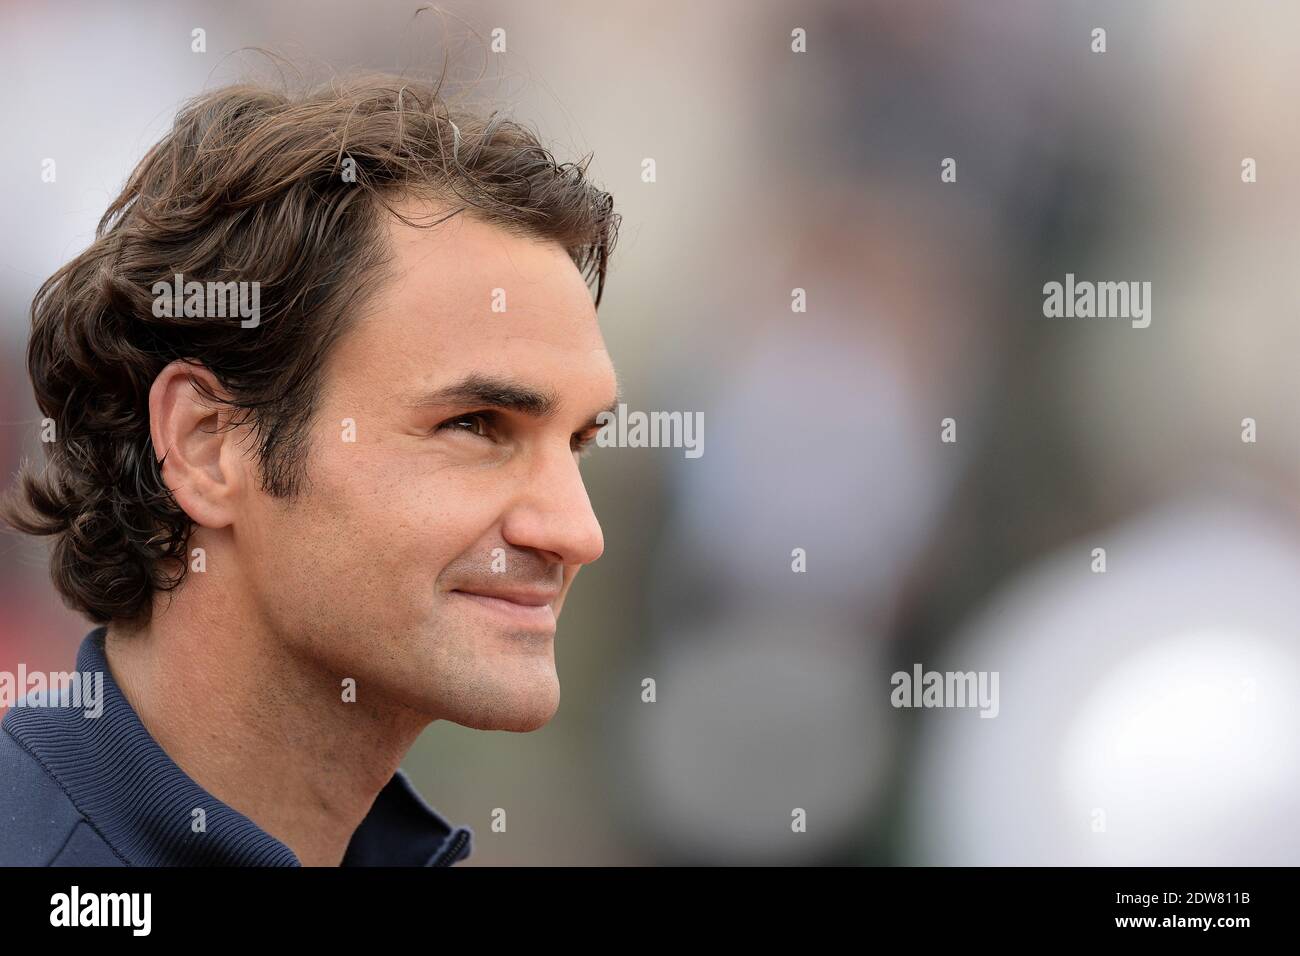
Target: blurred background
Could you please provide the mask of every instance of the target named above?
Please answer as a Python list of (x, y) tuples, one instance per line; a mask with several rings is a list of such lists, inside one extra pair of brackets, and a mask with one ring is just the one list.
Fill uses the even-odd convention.
[[(600, 319), (631, 409), (704, 412), (704, 456), (690, 460), (678, 449), (600, 449), (584, 467), (607, 547), (568, 600), (556, 647), (564, 700), (550, 725), (525, 735), (430, 726), (404, 764), (431, 804), (477, 834), (471, 864), (1294, 864), (1300, 852), (1300, 454), (1297, 297), (1300, 71), (1294, 70), (1300, 8), (1277, 2), (870, 2), (442, 3), (457, 19), (415, 18), (413, 2), (4, 3), (0, 35), (3, 221), (0, 237), (0, 460), (8, 483), (22, 456), (39, 454), (39, 419), (23, 366), (31, 298), (42, 280), (89, 243), (98, 217), (187, 96), (246, 75), (254, 45), (326, 67), (425, 70), (450, 46), (494, 103), (536, 126), (561, 161), (584, 157), (625, 218)], [(91, 624), (63, 609), (47, 579), (44, 543), (0, 537), (0, 669), (64, 670)], [(1043, 284), (1079, 279), (1152, 282), (1150, 328), (1120, 320), (1044, 318)], [(892, 672), (928, 669), (999, 672), (1000, 713), (891, 707)], [(506, 30), (507, 53), (491, 54), (472, 30)], [(43, 158), (58, 159), (57, 183), (40, 182)], [(508, 810), (508, 833), (490, 832), (495, 807)], [(191, 53), (192, 29), (206, 30), (207, 53)], [(806, 289), (807, 312), (791, 311), (792, 289)], [(792, 572), (792, 549), (806, 550), (807, 572)], [(943, 159), (957, 160), (956, 182), (940, 180)], [(641, 181), (643, 158), (656, 159), (656, 182)], [(791, 832), (795, 807), (807, 812), (807, 832)], [(939, 440), (944, 418), (956, 421), (956, 442)], [(1245, 158), (1257, 161), (1258, 182), (1242, 182)], [(642, 702), (643, 679), (656, 680), (657, 702)], [(1257, 441), (1242, 441), (1244, 418), (1256, 421)]]

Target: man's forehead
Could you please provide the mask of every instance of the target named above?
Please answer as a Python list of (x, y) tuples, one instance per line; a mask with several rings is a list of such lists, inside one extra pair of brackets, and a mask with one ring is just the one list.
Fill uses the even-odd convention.
[(617, 379), (598, 324), (590, 293), (575, 265), (559, 245), (521, 237), (463, 216), (463, 226), (444, 223), (428, 228), (396, 226), (390, 277), (374, 300), (351, 343), (340, 343), (352, 356), (343, 359), (345, 377), (356, 380), (381, 376), (393, 385), (382, 392), (406, 404), (431, 404), (430, 396), (476, 377), (517, 385), (567, 405), (571, 397), (585, 405), (617, 393)]
[(553, 345), (569, 344), (584, 349), (604, 347), (588, 285), (565, 250), (556, 242), (511, 234), (503, 228), (466, 219), (464, 229), (447, 233), (450, 222), (427, 229), (409, 228), (393, 250), (392, 277), (378, 301), (379, 310), (394, 313), (398, 319), (395, 335), (419, 334), (422, 329), (440, 334), (503, 343), (517, 335)]
[(397, 206), (397, 210), (413, 221), (409, 223), (388, 213), (388, 238), (396, 267), (420, 278), (441, 274), (461, 278), (497, 278), (521, 285), (553, 279), (556, 266), (567, 263), (573, 272), (577, 271), (563, 246), (557, 241), (485, 220), (472, 211), (439, 204), (430, 206)]

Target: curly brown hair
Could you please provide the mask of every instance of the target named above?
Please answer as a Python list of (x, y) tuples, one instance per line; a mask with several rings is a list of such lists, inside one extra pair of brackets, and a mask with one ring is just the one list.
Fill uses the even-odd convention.
[[(156, 375), (173, 360), (186, 359), (207, 367), (228, 395), (205, 395), (239, 410), (234, 425), (248, 420), (254, 427), (262, 489), (279, 498), (298, 494), (323, 361), (385, 273), (390, 254), (383, 236), (384, 210), (414, 225), (435, 225), (463, 211), (518, 234), (561, 243), (600, 301), (620, 219), (609, 195), (585, 178), (588, 162), (559, 164), (531, 130), (508, 118), (450, 105), (437, 86), (384, 73), (335, 79), (297, 95), (252, 83), (219, 88), (186, 102), (169, 133), (149, 150), (100, 221), (91, 246), (45, 281), (34, 298), (27, 363), (38, 407), (56, 426), (42, 470), (25, 461), (0, 505), (0, 521), (23, 533), (53, 537), (50, 574), (66, 605), (97, 622), (148, 623), (155, 592), (173, 590), (184, 580), (191, 521), (169, 493), (151, 442), (148, 395)], [(152, 286), (177, 274), (212, 282), (255, 278), (260, 284), (260, 322), (254, 330), (225, 319), (154, 315)], [(433, 196), (452, 211), (433, 222), (413, 222), (393, 209), (394, 200), (411, 193)]]

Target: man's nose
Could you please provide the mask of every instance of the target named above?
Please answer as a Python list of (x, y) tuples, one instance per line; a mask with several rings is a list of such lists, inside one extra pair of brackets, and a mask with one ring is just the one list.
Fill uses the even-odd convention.
[(505, 515), (502, 532), (506, 541), (512, 545), (552, 553), (563, 565), (579, 565), (593, 562), (601, 556), (604, 547), (603, 534), (589, 499), (578, 464), (570, 450), (562, 449), (539, 457), (524, 479), (524, 486)]

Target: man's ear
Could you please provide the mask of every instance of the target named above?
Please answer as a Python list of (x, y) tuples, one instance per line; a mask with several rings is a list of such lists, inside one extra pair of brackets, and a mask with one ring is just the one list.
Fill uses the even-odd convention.
[(242, 429), (229, 426), (234, 409), (213, 403), (195, 385), (199, 380), (217, 397), (226, 394), (211, 371), (196, 363), (177, 359), (165, 367), (156, 378), (149, 392), (150, 432), (156, 457), (160, 460), (163, 481), (179, 505), (197, 525), (209, 528), (222, 528), (234, 520), (239, 496), (245, 486), (242, 457), (238, 444)]

